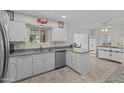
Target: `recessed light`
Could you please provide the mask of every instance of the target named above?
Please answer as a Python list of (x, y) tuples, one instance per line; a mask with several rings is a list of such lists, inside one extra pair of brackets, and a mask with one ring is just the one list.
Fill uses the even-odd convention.
[(62, 18), (66, 18), (66, 16), (62, 16)]
[(108, 32), (108, 29), (106, 27), (105, 32)]
[(101, 29), (101, 32), (104, 32), (104, 29)]

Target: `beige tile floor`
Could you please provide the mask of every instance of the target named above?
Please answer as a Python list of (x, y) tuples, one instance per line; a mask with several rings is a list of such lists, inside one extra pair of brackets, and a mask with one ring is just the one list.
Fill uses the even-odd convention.
[(95, 58), (97, 57), (90, 56), (90, 68), (88, 73), (84, 75), (81, 76), (71, 69), (67, 67), (66, 67), (52, 71), (39, 75), (33, 77), (22, 81), (19, 81), (19, 83), (101, 83), (105, 81), (107, 77), (108, 78), (118, 67), (119, 69), (119, 67), (121, 64), (113, 62), (100, 59)]

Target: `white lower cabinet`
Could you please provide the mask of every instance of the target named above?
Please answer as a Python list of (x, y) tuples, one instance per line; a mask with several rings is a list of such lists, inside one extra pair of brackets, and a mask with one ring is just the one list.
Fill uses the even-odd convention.
[(79, 54), (81, 53), (76, 53), (71, 51), (67, 51), (66, 54), (66, 65), (78, 72), (78, 73), (83, 74), (87, 72), (89, 68), (89, 53)]
[(41, 73), (55, 69), (55, 53), (53, 52), (51, 53), (47, 53), (34, 55), (33, 58), (33, 75), (40, 74)]
[(17, 80), (19, 80), (32, 76), (32, 56), (21, 56), (23, 57), (18, 57), (17, 60)]
[(45, 72), (55, 69), (55, 52), (51, 52), (49, 53), (37, 54), (33, 55), (21, 56), (14, 57), (10, 57), (9, 62), (9, 66), (7, 74), (7, 79), (9, 79), (5, 81), (7, 82), (13, 82), (19, 80), (24, 79), (28, 77), (32, 77), (30, 76), (35, 75)]
[(14, 64), (10, 64), (10, 82), (12, 82), (16, 81), (16, 63)]
[(45, 71), (49, 71), (55, 69), (55, 53), (54, 52), (52, 53), (47, 53), (45, 54), (43, 59), (44, 61), (44, 63)]
[(44, 64), (43, 57), (44, 54), (36, 54), (38, 55), (33, 55), (33, 75), (39, 74), (45, 71), (44, 69), (45, 69), (44, 65), (45, 66)]
[(100, 58), (107, 59), (119, 62), (123, 63), (124, 61), (124, 53), (120, 51), (122, 50), (121, 49), (111, 48), (103, 48), (102, 50), (101, 46), (98, 50), (98, 57)]
[(104, 56), (104, 51), (103, 50), (99, 50), (98, 52), (98, 56), (99, 58), (103, 58)]
[(117, 58), (119, 62), (124, 63), (124, 53), (118, 53), (118, 58)]
[(66, 64), (67, 66), (71, 66), (71, 62), (72, 58), (71, 56), (71, 52), (67, 51), (66, 54)]
[(9, 59), (9, 64), (8, 69), (7, 78), (8, 80), (6, 81), (11, 82), (17, 81), (16, 80), (16, 58), (14, 57)]

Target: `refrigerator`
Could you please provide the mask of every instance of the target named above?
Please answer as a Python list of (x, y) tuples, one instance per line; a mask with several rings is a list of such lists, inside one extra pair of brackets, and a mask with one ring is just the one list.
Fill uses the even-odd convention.
[(9, 22), (9, 17), (6, 11), (2, 10), (0, 10), (0, 83), (6, 82), (7, 78), (8, 80), (7, 75), (8, 66), (9, 58), (9, 53), (10, 55), (9, 51), (10, 53), (9, 48), (10, 50), (9, 45), (8, 30)]

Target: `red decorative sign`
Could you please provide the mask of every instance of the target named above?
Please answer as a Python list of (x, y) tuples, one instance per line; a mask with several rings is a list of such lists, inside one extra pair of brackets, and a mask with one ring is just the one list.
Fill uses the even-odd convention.
[(39, 18), (38, 17), (37, 22), (43, 24), (47, 24), (48, 20), (44, 20), (44, 19)]

